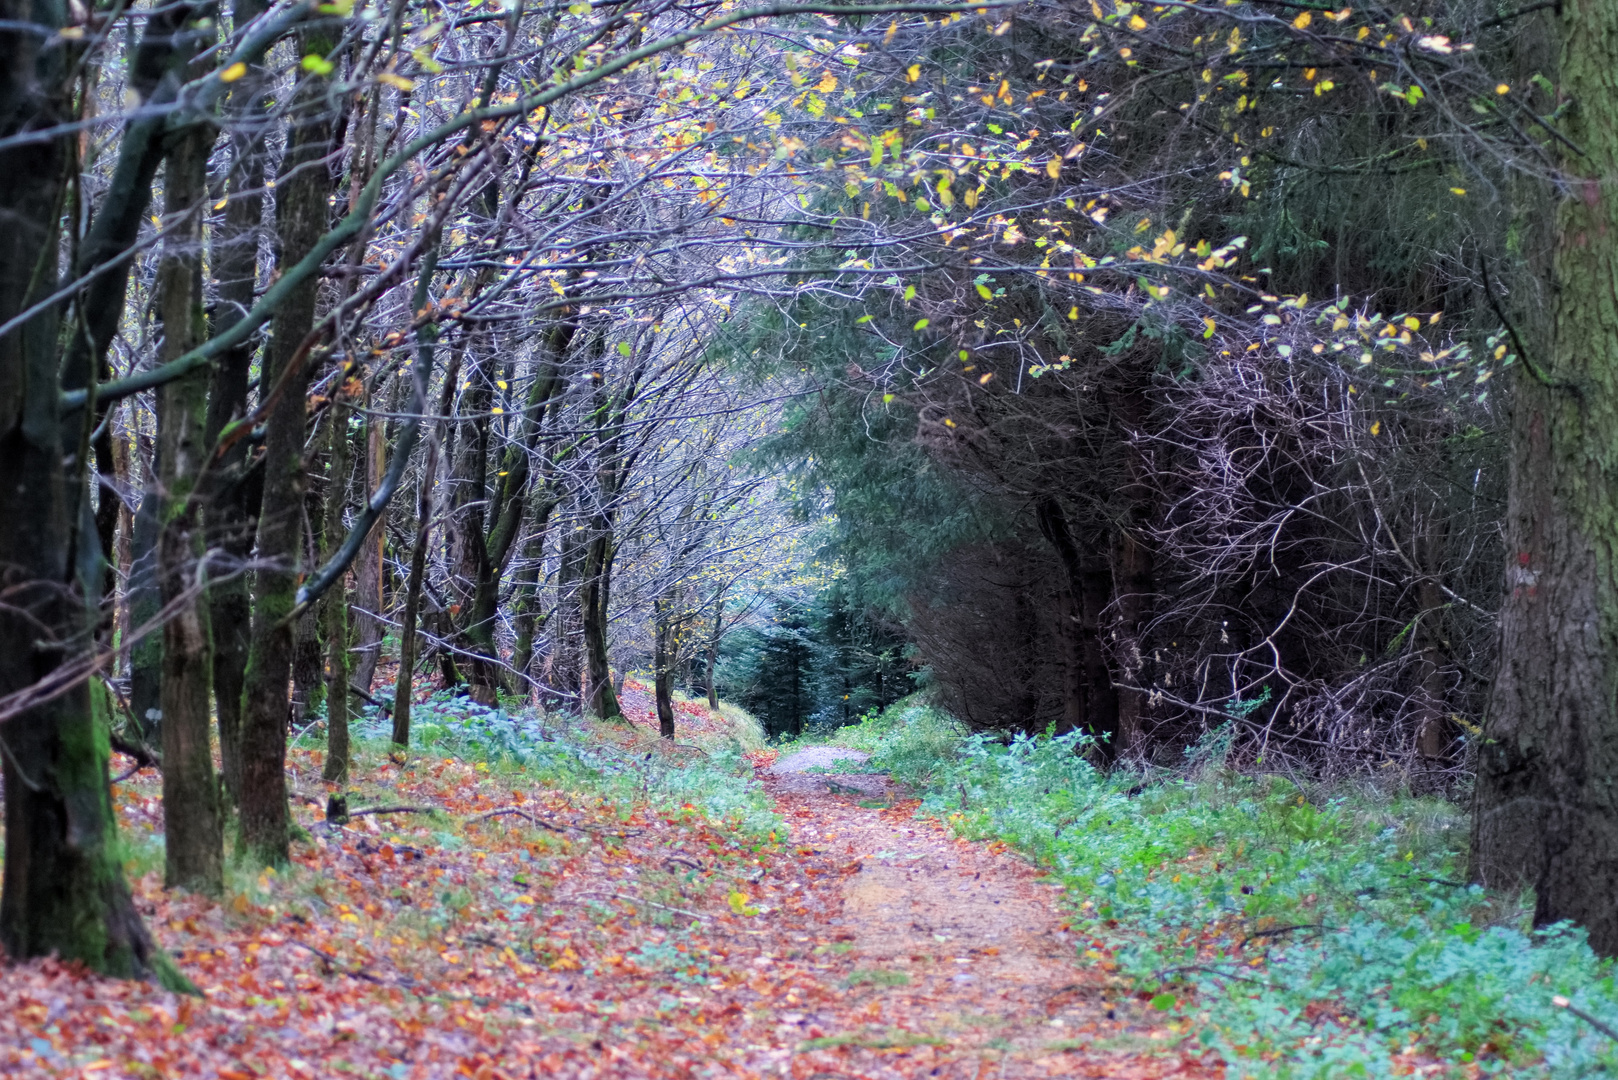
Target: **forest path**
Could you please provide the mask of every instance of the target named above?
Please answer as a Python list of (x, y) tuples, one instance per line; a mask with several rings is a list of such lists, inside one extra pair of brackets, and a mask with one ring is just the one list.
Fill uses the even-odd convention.
[(1058, 885), (1003, 847), (955, 839), (937, 822), (914, 817), (915, 804), (881, 774), (825, 772), (839, 759), (860, 762), (866, 755), (838, 748), (810, 747), (780, 759), (760, 774), (791, 830), (798, 854), (846, 860), (836, 881), (816, 886), (841, 892), (812, 906), (827, 915), (817, 935), (836, 941), (855, 967), (843, 981), (849, 992), (832, 1015), (785, 1018), (836, 1033), (804, 1042), (806, 1058), (836, 1047), (838, 1060), (817, 1073), (800, 1061), (794, 1076), (843, 1076), (850, 1065), (866, 1076), (1025, 1077), (1060, 1075), (1119, 1078), (1220, 1075), (1202, 1063), (1192, 1034), (1167, 1025), (1108, 972), (1112, 965), (1093, 951), (1089, 963), (1078, 962), (1082, 943), (1067, 926)]

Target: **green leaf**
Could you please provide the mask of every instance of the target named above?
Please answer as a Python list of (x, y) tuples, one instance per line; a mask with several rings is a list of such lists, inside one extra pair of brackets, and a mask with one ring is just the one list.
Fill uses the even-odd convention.
[(304, 56), (301, 62), (302, 69), (321, 76), (329, 76), (335, 69), (335, 65), (323, 57), (311, 54)]
[(630, 356), (632, 350), (630, 344), (627, 342), (621, 342), (618, 346), (618, 351), (621, 355), (626, 357)]
[(1176, 999), (1173, 994), (1163, 993), (1152, 998), (1150, 1002), (1151, 1007), (1160, 1011), (1167, 1011), (1173, 1008), (1176, 1003)]
[(980, 283), (975, 286), (976, 290), (981, 297), (986, 300), (991, 299), (993, 295), (992, 291), (984, 284)]
[(916, 297), (917, 291), (914, 285), (906, 285), (904, 292), (904, 300), (908, 302)]
[(913, 325), (913, 330), (918, 331), (925, 329), (929, 324), (929, 319), (925, 318), (921, 318)]

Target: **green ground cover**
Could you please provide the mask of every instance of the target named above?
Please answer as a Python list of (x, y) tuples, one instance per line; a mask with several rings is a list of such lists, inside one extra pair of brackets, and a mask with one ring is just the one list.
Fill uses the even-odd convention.
[(1080, 736), (1020, 738), (1008, 743), (966, 734), (948, 718), (912, 698), (836, 734), (833, 741), (874, 754), (868, 765), (910, 785), (922, 797), (922, 813), (947, 820), (960, 835), (1008, 841), (1059, 876), (1079, 906), (1074, 923), (1158, 1009), (1184, 1016), (1203, 1045), (1223, 1056), (1234, 1078), (1272, 1079), (1400, 1076), (1424, 1067), (1427, 1076), (1593, 1077), (1618, 1073), (1618, 1045), (1595, 1025), (1618, 1022), (1614, 964), (1594, 956), (1575, 927), (1531, 928), (1531, 898), (1494, 895), (1466, 883), (1467, 810), (1460, 805), (1363, 784), (1317, 785), (1276, 775), (1246, 776), (1225, 768), (1218, 734), (1191, 750), (1182, 769), (1103, 773), (1084, 760)]

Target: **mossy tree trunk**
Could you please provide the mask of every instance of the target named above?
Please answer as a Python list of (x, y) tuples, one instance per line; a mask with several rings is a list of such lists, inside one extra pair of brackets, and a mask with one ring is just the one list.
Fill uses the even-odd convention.
[(1534, 886), (1537, 924), (1570, 919), (1587, 929), (1592, 947), (1606, 955), (1618, 954), (1618, 546), (1618, 264), (1618, 7), (1607, 0), (1562, 0), (1555, 21), (1561, 32), (1561, 91), (1573, 105), (1563, 131), (1584, 154), (1565, 154), (1557, 228), (1552, 344), (1519, 370), (1513, 406), (1507, 528), (1507, 596), (1500, 616), (1501, 652), (1480, 750), (1472, 850), (1474, 876), (1488, 886)]
[[(5, 859), (0, 898), (0, 945), (13, 960), (56, 953), (113, 976), (167, 976), (172, 985), (184, 982), (155, 949), (132, 900), (118, 857), (108, 778), (109, 742), (107, 696), (96, 683), (78, 682), (71, 690), (9, 719), (4, 723)], [(59, 321), (55, 307), (48, 307), (0, 338), (0, 519), (14, 526), (0, 530), (0, 581), (8, 600), (0, 612), (0, 694), (13, 694), (35, 684), (87, 648), (104, 568), (85, 491), (68, 484), (63, 468), (64, 431), (58, 412), (60, 386)], [(65, 132), (58, 137), (0, 144), (0, 323), (12, 319), (50, 292), (57, 280), (67, 169), (76, 138)], [(66, 24), (67, 4), (0, 1), (0, 141), (26, 130), (47, 131), (72, 119), (71, 89), (78, 56), (58, 33)]]
[[(213, 768), (210, 704), (212, 653), (207, 597), (194, 587), (203, 579), (202, 563), (205, 553), (196, 488), (206, 455), (207, 370), (200, 368), (159, 388), (159, 486), (163, 497), (162, 528), (158, 544), (160, 588), (164, 605), (180, 605), (164, 624), (161, 691), (166, 884), (212, 895), (223, 892), (223, 860), (218, 779)], [(204, 331), (201, 247), (207, 164), (213, 129), (193, 127), (176, 138), (165, 165), (166, 232), (158, 279), (163, 327), (162, 361), (170, 361), (198, 345)]]
[[(264, 487), (256, 537), (259, 564), (254, 587), (250, 653), (244, 680), (239, 803), (242, 847), (251, 858), (264, 865), (285, 865), (289, 859), (289, 831), (285, 763), (295, 628), (287, 619), (293, 610), (302, 551), (302, 510), (306, 483), (303, 458), (309, 364), (302, 345), (313, 324), (319, 278), (313, 276), (287, 297), (273, 315), (261, 382), (265, 393), (275, 395), (268, 411), (264, 455)], [(289, 120), (288, 143), (276, 192), (278, 264), (289, 267), (306, 256), (326, 230), (333, 182), (325, 160), (331, 149), (333, 130), (325, 79), (307, 74)], [(331, 44), (316, 34), (302, 41), (304, 55), (323, 56)]]

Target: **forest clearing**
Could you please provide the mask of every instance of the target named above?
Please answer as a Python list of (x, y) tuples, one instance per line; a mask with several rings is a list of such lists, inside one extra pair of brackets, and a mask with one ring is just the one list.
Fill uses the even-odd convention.
[(1618, 1071), (1618, 2), (1571, 0), (0, 0), (0, 1073), (57, 1076), (1085, 1076), (1585, 1078)]

